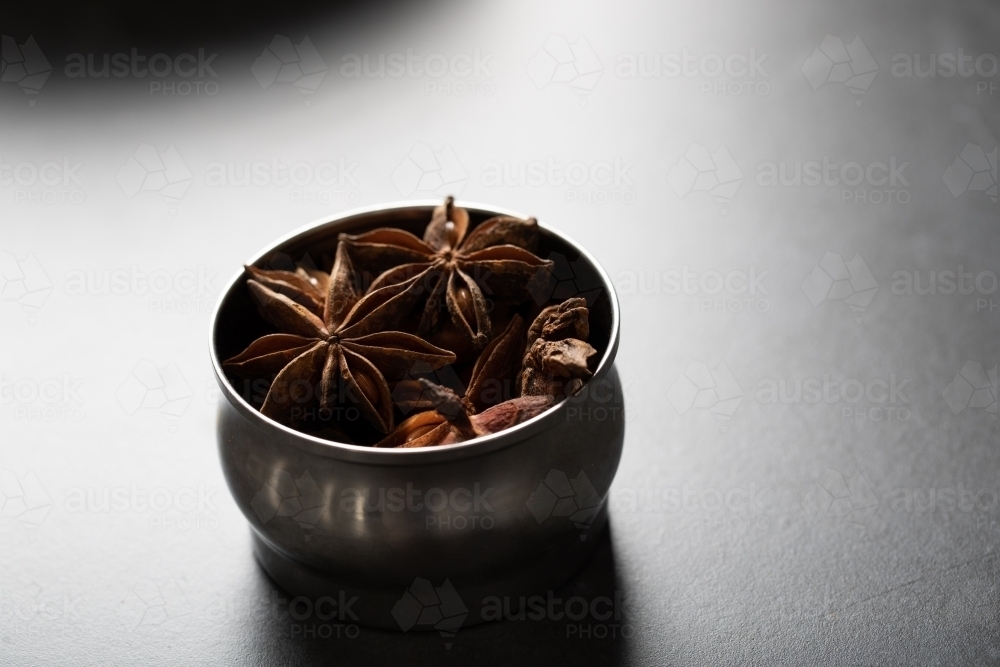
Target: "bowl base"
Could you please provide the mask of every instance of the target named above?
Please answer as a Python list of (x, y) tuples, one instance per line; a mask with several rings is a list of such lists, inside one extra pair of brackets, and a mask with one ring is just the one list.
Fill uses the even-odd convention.
[[(456, 631), (460, 628), (495, 620), (498, 606), (506, 613), (516, 613), (530, 596), (545, 596), (570, 581), (589, 561), (605, 537), (607, 530), (606, 512), (602, 511), (587, 533), (586, 539), (568, 549), (554, 550), (535, 562), (490, 581), (429, 580), (417, 578), (407, 587), (396, 584), (381, 586), (358, 583), (301, 563), (268, 542), (255, 531), (251, 531), (255, 556), (263, 569), (277, 585), (295, 597), (289, 601), (289, 611), (298, 621), (309, 617), (328, 622), (336, 622), (395, 631)], [(441, 612), (421, 613), (435, 604), (434, 597), (439, 600)]]

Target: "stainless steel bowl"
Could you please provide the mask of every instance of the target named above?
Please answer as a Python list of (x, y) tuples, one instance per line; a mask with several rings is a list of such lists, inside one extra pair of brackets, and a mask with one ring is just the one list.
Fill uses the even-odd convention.
[[(591, 305), (591, 342), (601, 355), (594, 377), (579, 395), (514, 428), (460, 444), (424, 449), (386, 450), (332, 442), (298, 432), (264, 417), (240, 395), (223, 373), (220, 362), (245, 347), (259, 326), (241, 271), (229, 282), (213, 314), (210, 347), (215, 374), (226, 401), (220, 403), (217, 435), (221, 462), (231, 493), (252, 527), (255, 556), (274, 580), (294, 596), (292, 615), (399, 630), (451, 630), (494, 618), (498, 601), (512, 611), (525, 603), (523, 598), (553, 590), (569, 580), (591, 555), (607, 522), (605, 501), (620, 459), (624, 438), (624, 407), (620, 382), (613, 366), (619, 340), (619, 308), (611, 281), (590, 254), (566, 237), (543, 224), (539, 254), (557, 261), (557, 278), (538, 299), (584, 295)], [(314, 258), (332, 252), (339, 232), (355, 233), (390, 224), (420, 232), (437, 202), (408, 202), (355, 210), (317, 222), (281, 239), (249, 261), (261, 266), (278, 252), (297, 259), (307, 252)], [(474, 225), (497, 214), (520, 214), (462, 201)]]

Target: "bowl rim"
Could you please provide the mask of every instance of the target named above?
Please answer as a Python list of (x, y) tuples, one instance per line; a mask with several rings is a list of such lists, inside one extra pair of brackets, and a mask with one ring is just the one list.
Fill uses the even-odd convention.
[[(231, 384), (224, 373), (215, 345), (221, 308), (246, 273), (242, 266), (228, 281), (216, 301), (209, 323), (209, 352), (214, 372), (221, 391), (233, 408), (256, 425), (306, 450), (329, 457), (386, 465), (411, 464), (465, 458), (512, 445), (553, 426), (572, 399), (560, 401), (544, 412), (520, 424), (496, 433), (449, 445), (421, 448), (381, 448), (337, 442), (300, 432), (267, 417), (247, 403)], [(246, 264), (254, 265), (281, 247), (301, 237), (313, 234), (325, 227), (333, 227), (360, 216), (417, 208), (433, 209), (441, 200), (422, 199), (398, 201), (355, 208), (318, 219), (281, 236), (248, 259)], [(601, 264), (586, 249), (571, 238), (538, 220), (539, 227), (568, 245), (593, 266), (608, 294), (611, 311), (611, 330), (607, 347), (587, 385), (592, 386), (605, 378), (611, 370), (617, 353), (620, 335), (620, 309), (613, 283)], [(455, 199), (455, 205), (487, 216), (506, 215), (524, 219), (531, 217), (512, 210), (481, 203)]]

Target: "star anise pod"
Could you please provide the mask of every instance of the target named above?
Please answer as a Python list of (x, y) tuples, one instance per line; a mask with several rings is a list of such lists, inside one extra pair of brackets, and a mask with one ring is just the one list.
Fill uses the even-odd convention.
[(322, 271), (297, 267), (295, 271), (279, 270), (268, 270), (260, 269), (251, 265), (245, 265), (245, 269), (253, 279), (277, 293), (285, 295), (293, 301), (306, 307), (315, 314), (322, 317), (327, 293), (329, 289), (329, 275)]
[(521, 394), (525, 396), (551, 395), (557, 398), (576, 394), (592, 374), (589, 368), (589, 360), (598, 352), (585, 341), (589, 334), (589, 311), (584, 298), (571, 298), (561, 303), (543, 309), (529, 328), (526, 351), (522, 363), (522, 369), (519, 382)]
[[(514, 394), (517, 376), (524, 350), (524, 327), (522, 318), (515, 314), (504, 331), (487, 345), (476, 361), (468, 385), (461, 398), (470, 414), (474, 414), (500, 402)], [(396, 384), (393, 390), (393, 398), (405, 414), (414, 410), (426, 410), (434, 407), (435, 403), (428, 394), (421, 379), (406, 379)]]
[(273, 377), (261, 409), (264, 415), (286, 423), (294, 419), (293, 408), (301, 406), (316, 394), (321, 408), (329, 408), (346, 397), (356, 403), (361, 413), (380, 431), (387, 433), (393, 429), (393, 409), (387, 380), (396, 381), (418, 362), (435, 369), (455, 361), (454, 354), (436, 347), (413, 335), (391, 330), (411, 310), (419, 295), (419, 284), (413, 280), (385, 286), (371, 291), (361, 298), (355, 290), (353, 265), (344, 245), (339, 244), (320, 318), (302, 299), (310, 300), (315, 297), (312, 281), (295, 281), (297, 273), (251, 270), (247, 285), (257, 301), (259, 313), (279, 331), (257, 339), (239, 354), (223, 363), (225, 371), (247, 378)]
[(542, 413), (555, 403), (554, 396), (521, 396), (498, 404), (480, 413), (469, 414), (467, 402), (449, 389), (422, 378), (421, 382), (432, 400), (435, 409), (419, 413), (403, 422), (386, 438), (374, 446), (381, 448), (416, 448), (459, 443), (473, 438), (498, 432), (510, 428)]
[(504, 381), (516, 375), (524, 343), (524, 328), (522, 319), (516, 314), (505, 331), (487, 346), (475, 364), (468, 388), (462, 397), (450, 389), (423, 378), (399, 383), (394, 391), (398, 404), (407, 409), (423, 409), (429, 411), (416, 414), (400, 424), (392, 434), (375, 446), (379, 447), (420, 447), (457, 442), (501, 430), (531, 418), (551, 405), (554, 401), (524, 400), (516, 398), (497, 404), (503, 395), (502, 386)]
[(405, 283), (416, 278), (425, 289), (427, 297), (417, 330), (417, 335), (430, 336), (442, 328), (442, 300), (453, 324), (476, 351), (481, 350), (491, 338), (491, 322), (484, 290), (500, 300), (523, 301), (527, 296), (527, 287), (532, 280), (552, 267), (552, 262), (540, 259), (531, 252), (537, 246), (538, 226), (534, 217), (524, 220), (508, 216), (496, 216), (485, 221), (467, 236), (469, 217), (467, 210), (454, 206), (454, 198), (449, 196), (442, 205), (435, 208), (422, 240), (404, 230), (383, 228), (355, 236), (340, 235), (360, 264), (384, 271), (372, 283), (370, 291)]

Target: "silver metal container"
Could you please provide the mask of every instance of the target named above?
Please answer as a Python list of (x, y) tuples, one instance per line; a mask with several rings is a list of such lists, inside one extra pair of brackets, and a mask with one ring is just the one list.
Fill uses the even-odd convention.
[[(399, 630), (437, 630), (446, 632), (494, 618), (498, 602), (513, 610), (523, 605), (525, 596), (544, 595), (572, 578), (594, 551), (607, 521), (605, 501), (620, 459), (624, 438), (624, 407), (620, 382), (613, 365), (619, 341), (619, 308), (611, 281), (590, 254), (563, 235), (542, 224), (539, 255), (556, 261), (555, 278), (537, 299), (586, 296), (591, 309), (591, 342), (601, 356), (593, 378), (579, 395), (514, 428), (456, 445), (419, 449), (381, 449), (337, 443), (303, 434), (264, 417), (243, 398), (222, 372), (221, 362), (244, 347), (260, 327), (241, 271), (229, 282), (213, 314), (210, 348), (215, 374), (225, 400), (220, 403), (217, 435), (220, 457), (230, 491), (252, 527), (254, 552), (268, 574), (294, 597), (294, 615)], [(391, 224), (420, 234), (437, 202), (409, 202), (355, 210), (317, 222), (281, 239), (249, 261), (262, 266), (280, 252), (294, 259), (331, 254), (339, 232), (356, 233)], [(520, 214), (461, 201), (474, 225), (497, 214)]]

